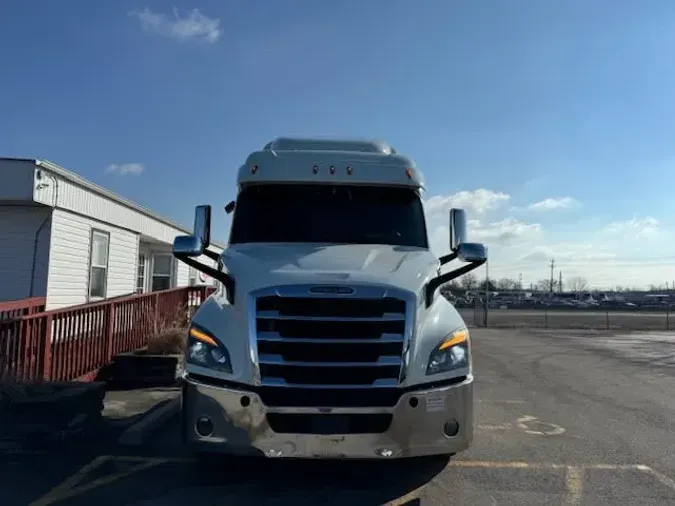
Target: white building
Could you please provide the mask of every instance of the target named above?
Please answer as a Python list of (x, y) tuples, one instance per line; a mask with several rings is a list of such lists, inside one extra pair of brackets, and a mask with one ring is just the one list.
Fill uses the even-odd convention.
[[(171, 245), (175, 236), (192, 232), (79, 176), (51, 162), (31, 159), (0, 158), (0, 301), (23, 299), (27, 297), (46, 297), (48, 310), (129, 294), (197, 284), (210, 284), (214, 281), (175, 259), (171, 253)], [(221, 252), (223, 245), (214, 244), (211, 249)], [(203, 262), (213, 264), (209, 259), (199, 258)]]

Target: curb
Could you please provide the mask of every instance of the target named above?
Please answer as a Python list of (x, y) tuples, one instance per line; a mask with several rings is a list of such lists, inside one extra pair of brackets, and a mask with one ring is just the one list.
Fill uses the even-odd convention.
[(152, 411), (137, 422), (125, 430), (118, 440), (118, 443), (122, 445), (141, 445), (155, 431), (165, 424), (175, 415), (179, 412), (181, 400), (179, 396), (170, 400), (158, 408)]

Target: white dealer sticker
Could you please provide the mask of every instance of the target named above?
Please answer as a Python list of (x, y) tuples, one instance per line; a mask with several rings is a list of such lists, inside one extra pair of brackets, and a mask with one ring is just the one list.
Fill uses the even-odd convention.
[(444, 411), (444, 396), (427, 396), (426, 399), (426, 412), (435, 412)]

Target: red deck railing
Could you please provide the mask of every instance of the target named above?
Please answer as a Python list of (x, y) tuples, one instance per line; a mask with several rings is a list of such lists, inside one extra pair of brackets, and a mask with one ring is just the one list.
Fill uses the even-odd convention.
[[(43, 380), (64, 381), (90, 378), (102, 367), (108, 364), (117, 354), (145, 347), (156, 326), (162, 322), (173, 321), (182, 310), (193, 311), (214, 291), (213, 287), (185, 287), (139, 295), (134, 295), (44, 312), (44, 299), (40, 299), (42, 307), (35, 298), (32, 304), (22, 301), (0, 304), (0, 315), (6, 306), (16, 313), (0, 321), (0, 374), (7, 374), (20, 381)], [(18, 309), (22, 302), (24, 310)]]
[(24, 299), (4, 302), (0, 302), (0, 324), (6, 320), (14, 319), (21, 316), (38, 312), (44, 311), (46, 299), (43, 297), (33, 297)]

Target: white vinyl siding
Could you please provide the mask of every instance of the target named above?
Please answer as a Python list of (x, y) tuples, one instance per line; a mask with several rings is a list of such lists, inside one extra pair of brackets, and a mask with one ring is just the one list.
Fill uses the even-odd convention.
[(50, 264), (47, 297), (47, 303), (49, 310), (73, 305), (86, 303), (88, 298), (89, 278), (89, 255), (92, 230), (99, 230), (110, 234), (108, 258), (106, 297), (115, 297), (135, 292), (138, 255), (138, 234), (59, 209), (53, 211)]
[(188, 265), (180, 261), (176, 260), (175, 263), (175, 271), (176, 269), (175, 280), (176, 286), (189, 286), (189, 271), (190, 269)]
[[(187, 232), (177, 227), (171, 226), (108, 197), (94, 192), (90, 189), (62, 177), (55, 176), (58, 180), (58, 190), (54, 190), (54, 184), (35, 190), (35, 201), (49, 205), (56, 204), (57, 208), (68, 210), (104, 223), (109, 223), (121, 228), (140, 233), (159, 242), (171, 245), (176, 235), (183, 235)], [(47, 178), (42, 178), (47, 184), (51, 181)]]
[(41, 206), (0, 206), (0, 301), (17, 300), (29, 297), (45, 297), (47, 292), (47, 280), (49, 265), (49, 249), (51, 229), (51, 209)]
[[(140, 288), (148, 292), (152, 287), (152, 254), (157, 253), (170, 253), (174, 237), (188, 233), (185, 229), (111, 193), (73, 173), (48, 162), (38, 162), (34, 160), (0, 159), (0, 300), (20, 299), (30, 296), (46, 296), (48, 310), (86, 303), (91, 289), (93, 299), (102, 292), (96, 287), (96, 276), (102, 276), (105, 269), (105, 296), (109, 298), (133, 293)], [(170, 287), (186, 286), (193, 280), (198, 285), (202, 284), (198, 273), (191, 275), (189, 266), (173, 258)], [(91, 253), (93, 229), (109, 234), (106, 268), (93, 262)], [(139, 270), (139, 250), (145, 251), (141, 245), (144, 241), (150, 245), (143, 268)], [(155, 282), (155, 287), (167, 284), (158, 273)], [(213, 266), (213, 261), (201, 256), (200, 261)], [(221, 247), (211, 246), (214, 251), (221, 251)], [(206, 284), (213, 284), (214, 280), (208, 279)]]

